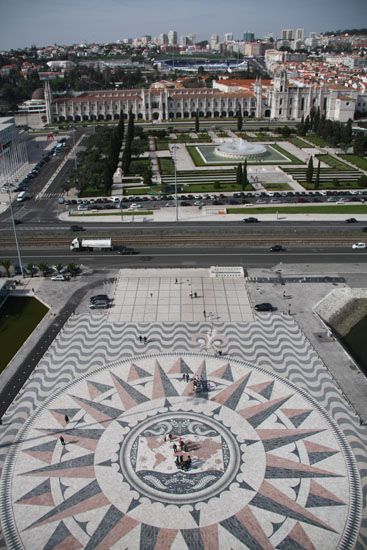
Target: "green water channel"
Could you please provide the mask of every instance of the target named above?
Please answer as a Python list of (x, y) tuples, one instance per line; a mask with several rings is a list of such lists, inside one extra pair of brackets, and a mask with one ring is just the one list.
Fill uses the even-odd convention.
[(4, 369), (42, 319), (46, 314), (48, 310), (46, 306), (33, 297), (8, 297), (0, 308), (0, 372)]

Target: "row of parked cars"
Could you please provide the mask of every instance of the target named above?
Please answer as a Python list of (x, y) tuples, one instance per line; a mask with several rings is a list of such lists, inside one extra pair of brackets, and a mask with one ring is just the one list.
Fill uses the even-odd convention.
[(39, 173), (44, 165), (45, 164), (49, 161), (52, 156), (52, 150), (50, 150), (35, 166), (21, 182), (19, 182), (15, 188), (16, 191), (26, 191), (27, 188), (32, 179), (34, 179)]

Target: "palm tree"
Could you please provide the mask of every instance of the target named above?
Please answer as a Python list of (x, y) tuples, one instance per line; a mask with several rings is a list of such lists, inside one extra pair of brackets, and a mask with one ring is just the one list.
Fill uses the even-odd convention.
[(67, 270), (69, 271), (72, 276), (76, 274), (78, 269), (75, 263), (69, 263), (67, 266)]
[(34, 267), (32, 263), (28, 263), (26, 266), (26, 270), (29, 272), (31, 277), (33, 277), (34, 273)]
[(6, 277), (10, 277), (10, 269), (12, 265), (13, 264), (9, 261), (11, 260), (3, 260), (2, 259), (1, 264), (4, 268), (6, 272)]
[(40, 262), (37, 267), (39, 269), (43, 276), (45, 276), (48, 270), (48, 264), (44, 262)]
[(57, 273), (61, 273), (60, 272), (63, 267), (64, 266), (60, 263), (56, 264), (55, 268), (57, 272)]

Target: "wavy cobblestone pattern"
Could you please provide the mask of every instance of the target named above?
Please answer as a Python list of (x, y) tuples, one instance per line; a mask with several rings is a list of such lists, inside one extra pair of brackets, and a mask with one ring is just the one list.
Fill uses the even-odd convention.
[[(167, 351), (181, 353), (192, 351), (214, 353), (219, 345), (224, 353), (236, 359), (247, 361), (282, 376), (305, 391), (328, 411), (342, 430), (353, 450), (362, 479), (363, 501), (366, 501), (366, 484), (367, 478), (366, 427), (361, 426), (325, 367), (294, 320), (286, 317), (262, 315), (255, 323), (174, 323), (132, 324), (106, 324), (104, 317), (75, 316), (71, 318), (38, 366), (17, 399), (10, 407), (4, 419), (3, 436), (1, 441), (0, 458), (2, 463), (10, 444), (28, 417), (50, 394), (63, 388), (77, 377), (89, 373), (110, 362), (143, 354), (159, 354)], [(364, 513), (358, 548), (367, 548), (367, 521)], [(139, 335), (147, 336), (148, 340), (146, 344), (139, 342)]]

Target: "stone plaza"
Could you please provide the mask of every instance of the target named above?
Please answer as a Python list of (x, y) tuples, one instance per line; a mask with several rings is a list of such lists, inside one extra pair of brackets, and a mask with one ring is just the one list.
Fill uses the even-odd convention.
[[(257, 548), (362, 548), (365, 544), (360, 473), (366, 466), (365, 430), (294, 317), (283, 312), (258, 314), (253, 311), (253, 292), (239, 272), (189, 270), (150, 270), (120, 271), (110, 290), (114, 304), (108, 312), (87, 312), (82, 304), (60, 332), (3, 419), (0, 459), (4, 462), (1, 492), (1, 524), (7, 548), (153, 548), (204, 549)], [(190, 456), (190, 468), (177, 468), (174, 449), (182, 440), (184, 461)], [(200, 315), (192, 305), (192, 301), (199, 300)], [(197, 391), (196, 380), (205, 382)], [(239, 311), (231, 317), (232, 306)], [(203, 316), (203, 306), (211, 316)]]

